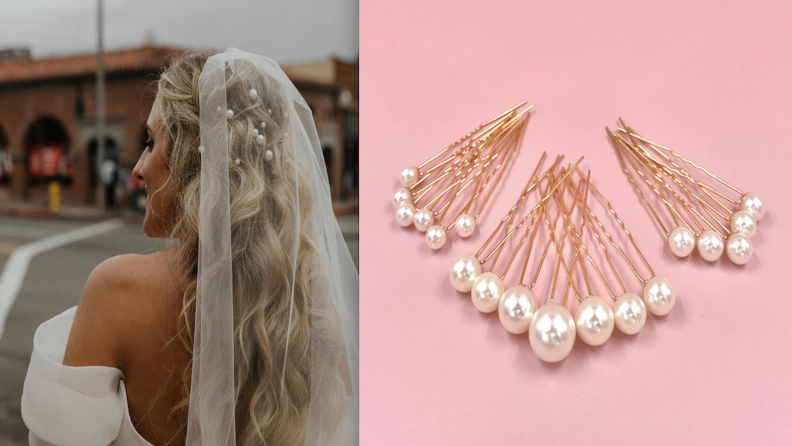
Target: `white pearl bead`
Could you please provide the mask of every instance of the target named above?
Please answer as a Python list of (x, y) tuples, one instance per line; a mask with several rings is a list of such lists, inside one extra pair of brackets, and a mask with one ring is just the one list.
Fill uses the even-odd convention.
[(198, 151), (200, 152), (198, 153), (202, 153), (204, 152), (204, 148), (203, 146), (199, 146)]
[(397, 210), (396, 215), (396, 219), (399, 224), (403, 227), (407, 227), (411, 225), (413, 221), (415, 210), (414, 206), (408, 203), (404, 203)]
[(410, 192), (405, 188), (399, 188), (395, 193), (393, 199), (393, 204), (395, 208), (398, 208), (404, 204), (412, 204), (412, 198)]
[(729, 259), (734, 263), (738, 265), (743, 265), (747, 263), (752, 256), (752, 243), (746, 235), (741, 233), (737, 233), (730, 236), (727, 241), (725, 250)]
[(451, 269), (449, 274), (449, 278), (452, 285), (457, 291), (463, 292), (467, 292), (471, 291), (474, 282), (481, 273), (481, 265), (477, 258), (471, 254), (463, 254), (458, 256), (453, 260)]
[(704, 260), (712, 262), (720, 258), (724, 250), (724, 240), (718, 233), (712, 230), (707, 230), (700, 235), (697, 241), (697, 246), (699, 254)]
[(616, 300), (613, 308), (616, 327), (623, 333), (630, 335), (638, 333), (643, 327), (646, 321), (647, 313), (645, 305), (642, 299), (637, 295), (633, 293), (625, 293)]
[(248, 91), (248, 94), (251, 100), (254, 100), (258, 98), (258, 93), (256, 89), (252, 88)]
[(265, 127), (266, 129), (266, 122), (261, 121), (263, 122), (261, 122), (262, 132)]
[(258, 129), (254, 128), (253, 131), (254, 135), (258, 136), (259, 134), (259, 133)]
[(666, 278), (659, 276), (654, 276), (647, 283), (644, 290), (644, 301), (647, 308), (652, 314), (659, 316), (667, 315), (674, 308), (676, 297), (676, 293), (670, 281)]
[(486, 272), (478, 276), (474, 282), (471, 291), (471, 296), (473, 303), (478, 310), (484, 313), (490, 313), (496, 310), (498, 307), (500, 299), (504, 292), (504, 286), (500, 277), (494, 273), (490, 272)]
[(400, 177), (401, 182), (405, 187), (409, 188), (416, 184), (419, 175), (417, 167), (407, 167), (402, 170)]
[(572, 316), (566, 308), (554, 303), (548, 303), (538, 309), (532, 318), (529, 329), (529, 340), (533, 351), (542, 361), (554, 363), (565, 359), (569, 354), (574, 346), (576, 334), (575, 322)]
[(262, 134), (260, 134), (256, 136), (256, 143), (259, 145), (264, 145), (266, 140), (265, 141), (265, 136)]
[(749, 238), (753, 237), (755, 235), (757, 227), (756, 221), (750, 213), (741, 209), (733, 214), (730, 219), (730, 229), (732, 233), (742, 233)]
[(226, 112), (226, 116), (229, 120), (233, 119), (234, 115), (234, 111), (230, 109), (229, 108)]
[(745, 193), (740, 201), (740, 209), (746, 211), (752, 215), (757, 222), (761, 220), (761, 219), (765, 213), (765, 206), (763, 202), (756, 194), (752, 193)]
[(434, 225), (429, 228), (426, 233), (426, 240), (428, 245), (431, 249), (435, 250), (439, 249), (443, 247), (446, 241), (446, 231), (442, 227), (438, 225)]
[(267, 112), (268, 114), (272, 114), (272, 110), (270, 109), (268, 109)]
[(268, 149), (268, 150), (265, 151), (265, 159), (266, 161), (270, 161), (273, 159), (274, 155), (272, 151)]
[(470, 215), (465, 213), (460, 215), (456, 220), (455, 227), (456, 231), (460, 237), (465, 238), (469, 237), (473, 232), (475, 228), (475, 222), (474, 218)]
[(234, 162), (236, 165), (240, 165), (241, 164), (241, 160), (238, 158), (234, 160)]
[(615, 317), (613, 311), (608, 303), (602, 297), (591, 295), (582, 301), (578, 306), (575, 317), (575, 323), (577, 331), (577, 335), (588, 345), (597, 346), (604, 344), (610, 337), (613, 331), (615, 324)]
[(414, 224), (417, 229), (422, 232), (426, 232), (434, 223), (434, 216), (431, 210), (425, 209), (421, 209), (416, 212), (414, 220)]
[(696, 241), (693, 232), (685, 226), (678, 226), (671, 231), (669, 237), (669, 245), (673, 254), (678, 257), (685, 257), (689, 255), (695, 247)]
[(532, 318), (537, 309), (535, 296), (531, 289), (521, 283), (506, 289), (500, 300), (498, 308), (499, 319), (503, 327), (509, 332), (513, 334), (521, 334), (527, 332)]

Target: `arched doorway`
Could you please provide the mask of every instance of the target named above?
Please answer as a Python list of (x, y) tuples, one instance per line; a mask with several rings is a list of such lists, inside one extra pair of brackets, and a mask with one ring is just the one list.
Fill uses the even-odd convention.
[(2, 125), (0, 125), (0, 188), (8, 188), (11, 183), (13, 168), (12, 163), (12, 159), (7, 136)]
[(25, 150), (27, 154), (29, 182), (33, 184), (44, 183), (53, 180), (57, 180), (63, 183), (70, 183), (73, 179), (73, 165), (70, 150), (70, 139), (64, 128), (58, 120), (50, 117), (43, 117), (32, 123), (25, 135)]
[(47, 185), (54, 181), (67, 188), (72, 184), (74, 177), (74, 168), (73, 157), (70, 150), (70, 138), (60, 121), (52, 117), (44, 116), (33, 122), (27, 129), (24, 139), (24, 147), (26, 155), (27, 185), (27, 195), (32, 202), (47, 202)]

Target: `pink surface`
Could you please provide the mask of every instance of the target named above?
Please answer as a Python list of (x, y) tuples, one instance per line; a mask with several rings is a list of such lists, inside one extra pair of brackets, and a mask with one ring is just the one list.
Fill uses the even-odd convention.
[[(361, 1), (361, 272), (361, 445), (603, 444), (791, 444), (792, 387), (790, 381), (792, 350), (792, 304), (788, 286), (790, 243), (783, 226), (790, 221), (792, 95), (792, 2), (558, 2)], [(584, 167), (593, 169), (593, 182), (611, 199), (656, 270), (671, 279), (678, 291), (677, 307), (664, 319), (650, 317), (644, 330), (633, 338), (616, 333), (604, 347), (587, 347), (578, 339), (570, 357), (555, 366), (542, 363), (533, 355), (526, 335), (508, 335), (494, 316), (477, 313), (468, 296), (454, 292), (446, 276), (453, 255), (476, 250), (515, 198), (543, 149), (572, 159), (585, 154)], [(673, 256), (625, 180), (604, 130), (620, 116), (641, 131), (763, 197), (769, 209), (755, 237), (755, 256), (746, 267), (735, 267), (725, 260), (709, 266), (697, 257), (679, 261)], [(520, 154), (474, 238), (464, 242), (455, 237), (439, 254), (430, 251), (417, 231), (397, 226), (391, 201), (401, 167), (418, 163), (479, 123), (524, 99), (536, 105)]]

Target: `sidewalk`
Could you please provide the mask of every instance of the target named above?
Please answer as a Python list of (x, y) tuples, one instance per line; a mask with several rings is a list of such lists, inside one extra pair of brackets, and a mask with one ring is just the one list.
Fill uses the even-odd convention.
[[(102, 207), (92, 206), (61, 206), (59, 213), (51, 213), (46, 205), (12, 201), (0, 203), (0, 216), (6, 216), (26, 218), (46, 218), (70, 220), (101, 221), (110, 218), (119, 218), (132, 222), (142, 222), (145, 214), (127, 209), (118, 210), (113, 212), (105, 211)], [(358, 213), (358, 201), (356, 199), (347, 201), (334, 203), (333, 206), (336, 216), (354, 215)]]

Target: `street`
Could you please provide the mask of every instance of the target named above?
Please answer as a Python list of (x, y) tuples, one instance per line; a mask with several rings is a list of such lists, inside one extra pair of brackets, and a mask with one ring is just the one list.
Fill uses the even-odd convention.
[[(164, 241), (147, 238), (142, 232), (140, 223), (124, 222), (117, 228), (38, 253), (32, 257), (18, 293), (9, 309), (4, 329), (2, 325), (4, 295), (0, 297), (0, 377), (0, 446), (27, 445), (27, 431), (20, 414), (20, 402), (24, 380), (32, 350), (33, 335), (39, 324), (77, 304), (87, 277), (96, 265), (109, 257), (125, 253), (149, 253), (166, 247)], [(0, 273), (4, 270), (13, 251), (38, 240), (43, 240), (72, 230), (96, 224), (92, 222), (9, 218), (0, 217)], [(339, 217), (339, 224), (344, 234), (354, 261), (358, 265), (358, 215)]]

